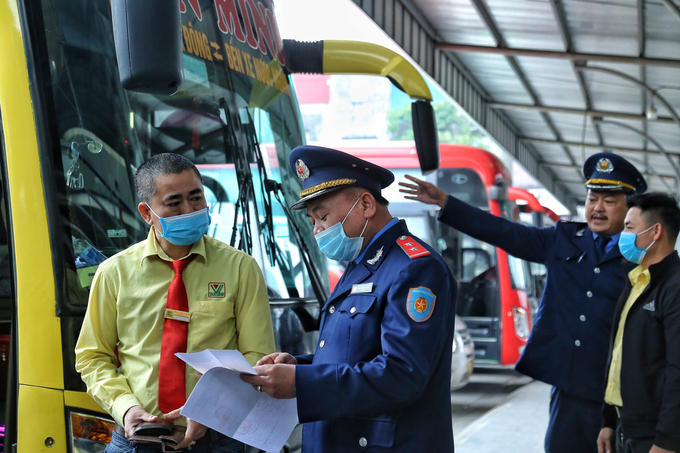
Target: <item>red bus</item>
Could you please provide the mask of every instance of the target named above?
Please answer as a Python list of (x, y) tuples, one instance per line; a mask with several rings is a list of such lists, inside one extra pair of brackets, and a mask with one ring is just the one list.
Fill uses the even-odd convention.
[[(537, 305), (542, 293), (540, 277), (545, 275), (545, 269), (509, 255), (505, 251), (466, 235), (436, 220), (438, 207), (407, 200), (399, 193), (397, 184), (393, 184), (383, 192), (390, 203), (390, 211), (398, 217), (406, 220), (412, 232), (427, 241), (439, 251), (451, 267), (459, 282), (458, 314), (467, 324), (475, 345), (475, 363), (479, 365), (494, 365), (511, 366), (515, 364), (527, 342)], [(513, 221), (520, 221), (520, 208), (516, 201), (520, 201), (524, 211), (540, 213), (540, 218), (550, 216), (559, 219), (550, 211), (546, 211), (529, 192), (512, 187), (511, 173), (498, 157), (482, 149), (462, 145), (440, 144), (440, 169), (424, 177), (448, 193), (476, 207)], [(366, 141), (354, 144), (345, 142), (335, 147), (364, 159), (392, 170), (399, 181), (405, 174), (420, 175), (415, 147), (412, 142), (382, 142), (378, 146)]]

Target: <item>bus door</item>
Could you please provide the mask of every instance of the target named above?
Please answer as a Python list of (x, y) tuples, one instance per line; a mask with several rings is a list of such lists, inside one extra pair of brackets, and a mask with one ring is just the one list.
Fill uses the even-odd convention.
[[(465, 320), (475, 345), (475, 363), (499, 363), (501, 356), (501, 298), (496, 247), (468, 236), (438, 221), (434, 227), (437, 248), (451, 268), (459, 283), (459, 292), (457, 306), (457, 314)], [(436, 185), (444, 191), (467, 203), (490, 212), (490, 203), (485, 185), (477, 172), (467, 168), (438, 169)]]
[[(10, 247), (8, 221), (9, 223), (6, 194), (6, 172), (3, 167), (0, 171), (0, 452), (11, 451), (5, 445), (9, 446), (14, 440), (6, 437), (6, 425), (16, 425), (16, 393), (12, 390), (17, 383), (12, 379), (14, 364), (10, 365), (16, 359), (11, 351), (14, 346), (13, 338), (15, 313), (14, 294), (11, 263), (12, 259), (12, 251)], [(4, 162), (5, 151), (2, 124), (2, 112), (0, 108), (0, 152), (3, 157), (0, 162)]]

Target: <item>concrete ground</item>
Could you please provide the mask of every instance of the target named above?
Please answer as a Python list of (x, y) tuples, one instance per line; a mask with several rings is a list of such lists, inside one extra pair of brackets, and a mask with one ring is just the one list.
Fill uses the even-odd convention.
[(456, 453), (495, 453), (499, 451), (506, 453), (543, 453), (543, 441), (548, 420), (548, 408), (551, 386), (518, 374), (513, 371), (499, 370), (475, 370), (468, 385), (462, 389), (452, 393), (452, 407), (455, 447)]

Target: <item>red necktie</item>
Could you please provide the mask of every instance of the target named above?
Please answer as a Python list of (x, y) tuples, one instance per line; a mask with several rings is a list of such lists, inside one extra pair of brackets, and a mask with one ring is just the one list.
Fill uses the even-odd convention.
[[(159, 372), (158, 408), (164, 413), (177, 409), (184, 405), (186, 401), (185, 378), (185, 363), (175, 356), (175, 352), (186, 352), (187, 342), (188, 322), (165, 318), (163, 328)], [(167, 298), (166, 309), (188, 312), (188, 300), (185, 286), (182, 277), (182, 273), (193, 257), (193, 255), (185, 259), (166, 263), (175, 271), (175, 275), (170, 285)]]

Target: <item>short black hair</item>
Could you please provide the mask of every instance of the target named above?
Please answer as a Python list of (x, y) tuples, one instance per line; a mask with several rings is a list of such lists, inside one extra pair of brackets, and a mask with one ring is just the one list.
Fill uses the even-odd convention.
[(675, 198), (665, 193), (659, 192), (652, 192), (648, 193), (631, 195), (626, 198), (626, 203), (629, 209), (635, 207), (640, 208), (642, 216), (648, 227), (656, 223), (660, 223), (666, 231), (672, 245), (674, 245), (680, 231), (680, 208)]
[(180, 174), (187, 170), (193, 170), (199, 178), (202, 184), (202, 177), (195, 164), (185, 157), (174, 153), (162, 153), (153, 156), (140, 165), (137, 171), (135, 178), (137, 193), (141, 201), (150, 204), (152, 199), (156, 193), (156, 182), (158, 178), (170, 174)]
[(357, 195), (364, 192), (371, 194), (378, 204), (384, 206), (382, 207), (386, 207), (389, 205), (389, 201), (382, 196), (380, 192), (360, 186), (348, 186), (347, 189), (349, 189), (356, 193)]

